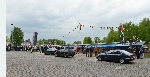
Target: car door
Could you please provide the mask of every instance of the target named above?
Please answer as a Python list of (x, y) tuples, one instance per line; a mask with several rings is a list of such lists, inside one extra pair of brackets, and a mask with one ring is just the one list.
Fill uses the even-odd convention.
[(61, 56), (64, 56), (65, 50), (66, 49), (62, 49), (60, 53)]
[(106, 53), (105, 54), (103, 58), (106, 60), (111, 60), (111, 58), (113, 53), (112, 49), (111, 51), (109, 51)]
[(111, 53), (110, 53), (108, 58), (110, 61), (114, 60), (114, 50), (111, 50)]
[(60, 55), (61, 50), (58, 50), (54, 53), (57, 54), (59, 57)]
[(114, 52), (113, 58), (112, 56), (113, 61), (118, 61), (120, 59), (121, 53), (119, 50), (117, 50), (115, 51)]

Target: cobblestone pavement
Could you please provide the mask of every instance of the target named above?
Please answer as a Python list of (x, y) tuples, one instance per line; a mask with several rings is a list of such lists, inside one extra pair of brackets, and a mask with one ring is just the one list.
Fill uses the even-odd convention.
[(99, 61), (94, 57), (84, 57), (86, 56), (82, 54), (78, 54), (71, 58), (56, 57), (53, 55), (44, 55), (43, 53), (35, 52), (31, 53), (27, 52), (13, 51), (9, 51), (11, 52), (6, 52), (6, 67), (7, 65), (6, 76), (9, 77), (150, 77), (150, 58), (141, 59), (137, 60), (137, 59), (134, 61), (129, 63), (123, 64), (113, 62)]

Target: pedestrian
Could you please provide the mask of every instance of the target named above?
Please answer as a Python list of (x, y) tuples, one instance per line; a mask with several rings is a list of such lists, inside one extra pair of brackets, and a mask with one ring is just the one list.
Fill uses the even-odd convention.
[(32, 53), (34, 50), (34, 46), (32, 46), (30, 52)]
[(74, 50), (76, 53), (76, 46), (74, 46)]
[(102, 48), (102, 53), (105, 53), (105, 48)]
[(98, 51), (98, 47), (97, 46), (94, 48), (95, 56), (97, 56)]
[(140, 49), (140, 59), (144, 59), (144, 48), (142, 46)]
[(88, 57), (88, 51), (89, 53), (88, 46), (87, 47), (86, 45), (85, 50), (86, 57)]
[(136, 49), (135, 53), (137, 57), (138, 60), (140, 57), (140, 50), (138, 46), (136, 46)]
[(132, 49), (129, 45), (128, 51), (131, 53), (132, 53)]
[(79, 49), (80, 51), (79, 45), (76, 49), (76, 54), (79, 54)]
[(44, 50), (44, 52), (47, 51), (48, 47), (49, 46), (45, 45)]
[(82, 48), (82, 53), (85, 54), (84, 47), (83, 45)]
[(102, 48), (98, 48), (98, 54), (102, 53)]
[(92, 46), (90, 48), (90, 56), (91, 58), (93, 54), (93, 50), (94, 50)]

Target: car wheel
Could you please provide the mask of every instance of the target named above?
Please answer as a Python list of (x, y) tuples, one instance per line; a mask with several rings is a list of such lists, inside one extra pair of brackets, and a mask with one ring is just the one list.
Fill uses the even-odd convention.
[(47, 55), (46, 51), (45, 50), (44, 54)]
[(67, 58), (67, 56), (68, 55), (64, 54), (64, 57)]
[(74, 57), (74, 55), (71, 56)]
[(50, 53), (46, 51), (43, 53), (46, 55), (50, 55)]
[(119, 62), (122, 64), (125, 62), (124, 59), (120, 59)]
[(55, 53), (55, 57), (58, 57), (57, 53), (56, 55)]
[(98, 61), (102, 61), (101, 57), (98, 57)]

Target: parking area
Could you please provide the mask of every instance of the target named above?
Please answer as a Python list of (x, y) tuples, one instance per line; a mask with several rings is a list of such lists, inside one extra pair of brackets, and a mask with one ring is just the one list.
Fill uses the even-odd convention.
[(74, 57), (70, 58), (56, 57), (53, 55), (44, 55), (43, 53), (35, 52), (31, 53), (23, 51), (9, 51), (11, 52), (6, 52), (6, 67), (7, 65), (6, 76), (9, 77), (150, 77), (150, 58), (140, 59), (134, 61), (129, 63), (123, 64), (117, 63), (115, 62), (97, 61), (98, 60), (94, 57), (87, 57), (83, 54), (76, 54)]

